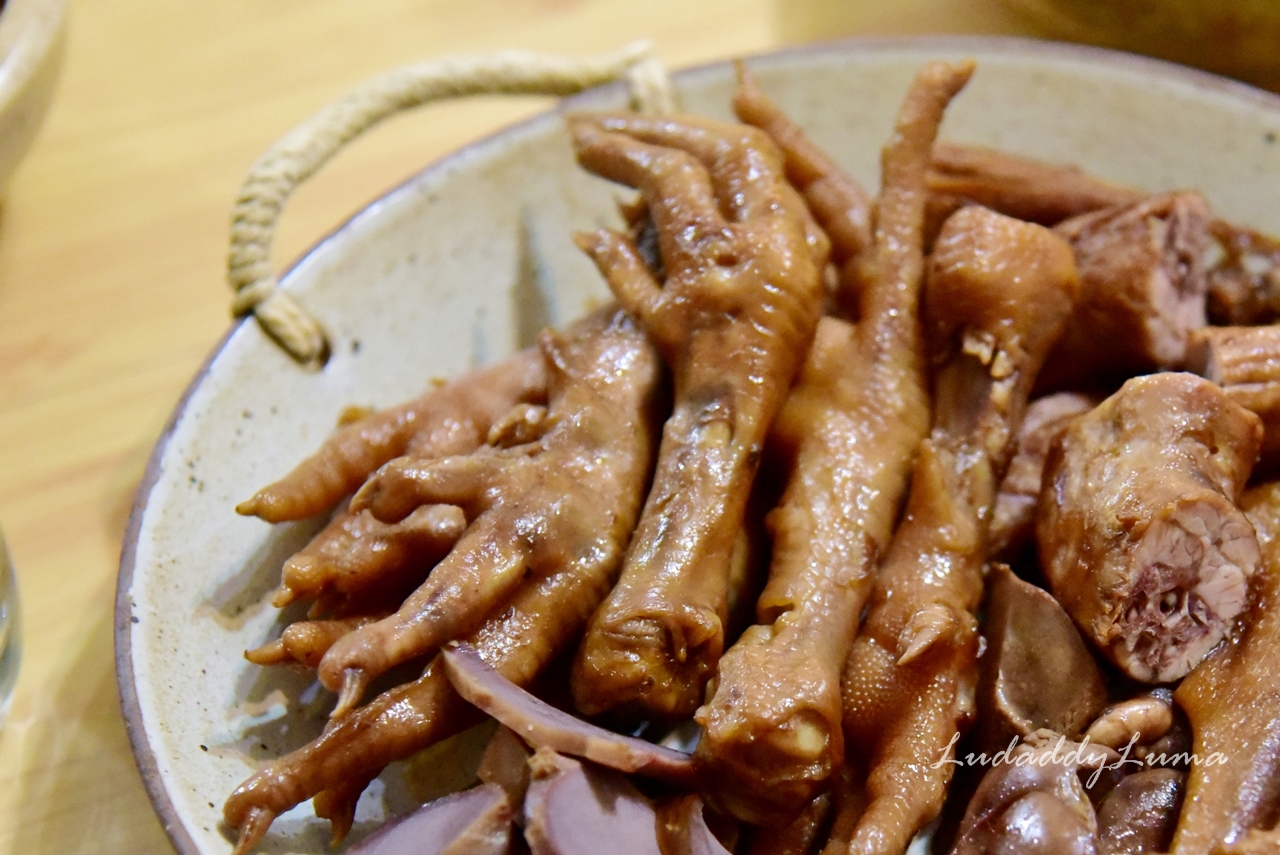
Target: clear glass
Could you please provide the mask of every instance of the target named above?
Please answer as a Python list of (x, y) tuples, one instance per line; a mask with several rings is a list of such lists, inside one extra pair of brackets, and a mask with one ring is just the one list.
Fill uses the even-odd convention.
[(15, 576), (3, 537), (0, 532), (0, 725), (2, 725), (7, 715), (19, 665), (21, 642), (19, 602)]

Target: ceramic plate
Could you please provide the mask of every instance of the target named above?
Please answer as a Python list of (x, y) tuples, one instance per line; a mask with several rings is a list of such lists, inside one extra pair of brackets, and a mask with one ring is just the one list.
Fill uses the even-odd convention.
[[(282, 281), (330, 332), (334, 356), (320, 373), (301, 370), (251, 322), (234, 327), (194, 380), (154, 451), (128, 530), (119, 579), (116, 624), (118, 669), (125, 714), (137, 760), (156, 808), (181, 855), (226, 854), (232, 847), (219, 819), (222, 800), (262, 762), (299, 746), (319, 731), (332, 699), (287, 669), (262, 669), (244, 662), (242, 652), (280, 634), (281, 617), (268, 603), (282, 563), (318, 526), (297, 523), (275, 527), (233, 514), (233, 506), (284, 473), (316, 447), (348, 404), (390, 405), (418, 394), (433, 376), (450, 376), (528, 344), (539, 327), (571, 321), (607, 295), (601, 279), (570, 239), (571, 231), (615, 222), (615, 188), (575, 167), (559, 109), (502, 132), (438, 162), (355, 216), (306, 255)], [(927, 59), (976, 57), (979, 72), (947, 114), (943, 136), (1081, 166), (1101, 177), (1155, 191), (1195, 186), (1228, 219), (1280, 233), (1280, 98), (1174, 66), (1093, 50), (1020, 40), (847, 41), (751, 59), (764, 88), (829, 152), (870, 188), (877, 185), (879, 151), (911, 75)], [(426, 794), (402, 763), (375, 782), (359, 804), (357, 836)], [(680, 73), (676, 81), (687, 111), (728, 119), (732, 72), (727, 62)], [(264, 852), (326, 852), (327, 827), (304, 805), (278, 819), (260, 850)], [(575, 98), (560, 109), (622, 107), (622, 88), (609, 87)]]

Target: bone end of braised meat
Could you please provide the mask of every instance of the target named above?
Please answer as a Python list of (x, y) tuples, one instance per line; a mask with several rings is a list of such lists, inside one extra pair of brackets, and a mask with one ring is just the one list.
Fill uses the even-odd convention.
[(1154, 682), (1167, 682), (1184, 676), (1220, 642), (1231, 624), (1246, 606), (1248, 582), (1256, 570), (1259, 557), (1254, 532), (1232, 504), (1224, 499), (1173, 500), (1151, 522), (1134, 547), (1129, 561), (1133, 588), (1110, 629), (1117, 664), (1130, 675)]
[(1218, 386), (1188, 373), (1168, 373), (1134, 378), (1092, 412), (1073, 421), (1049, 455), (1037, 529), (1042, 565), (1055, 595), (1086, 634), (1128, 675), (1143, 682), (1165, 682), (1182, 678), (1221, 640), (1246, 606), (1248, 585), (1259, 565), (1259, 548), (1253, 528), (1235, 504), (1257, 457), (1262, 432), (1258, 418), (1232, 402)]
[(1265, 429), (1261, 463), (1272, 473), (1280, 461), (1280, 323), (1266, 326), (1207, 327), (1193, 332), (1189, 340), (1188, 369), (1219, 384), (1232, 399), (1261, 418)]

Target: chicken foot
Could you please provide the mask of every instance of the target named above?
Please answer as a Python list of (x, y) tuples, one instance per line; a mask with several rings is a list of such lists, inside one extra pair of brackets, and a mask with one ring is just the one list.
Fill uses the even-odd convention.
[(936, 342), (948, 342), (936, 379), (934, 425), (915, 462), (905, 516), (881, 567), (864, 624), (844, 672), (843, 695), (847, 752), (867, 764), (869, 802), (851, 837), (848, 853), (900, 855), (915, 834), (941, 810), (952, 769), (940, 759), (973, 712), (978, 642), (976, 611), (982, 598), (986, 531), (999, 479), (1013, 451), (1013, 442), (1035, 375), (1069, 315), (1079, 280), (1069, 245), (1048, 230), (972, 206), (954, 214), (940, 233), (930, 264), (924, 303)]
[(787, 178), (801, 193), (817, 221), (831, 239), (831, 260), (841, 271), (841, 288), (836, 298), (850, 310), (856, 306), (857, 278), (850, 268), (873, 243), (872, 204), (865, 190), (827, 154), (815, 145), (763, 91), (745, 65), (737, 63), (738, 86), (733, 97), (733, 108), (739, 120), (765, 131), (783, 153)]
[(449, 505), (429, 505), (418, 508), (401, 522), (389, 524), (376, 519), (367, 511), (344, 509), (301, 550), (286, 561), (282, 569), (282, 582), (271, 602), (277, 608), (283, 608), (296, 600), (340, 597), (358, 598), (384, 591), (411, 590), (452, 547), (465, 530), (466, 522), (462, 509)]
[(989, 148), (939, 141), (934, 147), (928, 181), (931, 208), (950, 211), (964, 204), (979, 204), (1015, 218), (1050, 226), (1072, 217), (1111, 207), (1137, 204), (1147, 195), (1140, 191), (1102, 181), (1073, 166), (1055, 165)]
[[(340, 720), (332, 721), (319, 738), (258, 770), (229, 796), (223, 808), (224, 823), (241, 835), (233, 855), (245, 855), (259, 843), (275, 817), (308, 798), (325, 793), (323, 813), (343, 817), (361, 790), (386, 764), (409, 756), (476, 723), (482, 716), (456, 693), (446, 677), (442, 660), (437, 656), (418, 680), (386, 691)], [(613, 581), (606, 567), (578, 563), (561, 572), (523, 584), (508, 603), (466, 639), (495, 670), (517, 685), (526, 686), (573, 641)]]
[[(785, 494), (767, 521), (775, 542), (768, 583), (757, 604), (757, 621), (721, 659), (713, 696), (696, 716), (704, 731), (696, 754), (715, 782), (714, 800), (741, 820), (774, 825), (786, 822), (828, 786), (844, 755), (841, 719), (840, 679), (874, 575), (874, 564), (889, 543), (916, 446), (928, 431), (930, 408), (919, 300), (923, 271), (922, 239), (924, 186), (930, 148), (948, 101), (968, 82), (973, 66), (935, 64), (922, 69), (907, 96), (883, 164), (884, 178), (869, 277), (862, 291), (859, 325), (824, 317), (795, 387), (775, 427), (775, 443), (795, 448)], [(768, 101), (746, 80), (734, 104), (751, 104), (759, 115)], [(839, 171), (828, 162), (822, 170), (831, 185)], [(773, 107), (772, 126), (785, 121)]]
[(488, 367), (475, 370), (429, 390), (419, 398), (341, 426), (312, 454), (282, 479), (266, 487), (236, 508), (237, 513), (256, 516), (273, 523), (307, 518), (336, 506), (343, 498), (354, 492), (377, 467), (407, 452), (421, 458), (470, 453), (482, 444), (491, 424), (520, 402), (545, 402), (547, 381), (543, 360), (537, 348), (529, 348)]
[(693, 714), (724, 647), (731, 559), (767, 431), (780, 408), (812, 338), (824, 298), (820, 274), (830, 246), (794, 189), (785, 182), (782, 158), (768, 138), (753, 128), (690, 118), (668, 119), (637, 116), (576, 116), (570, 121), (580, 163), (593, 172), (641, 190), (657, 232), (666, 281), (659, 282), (628, 236), (607, 230), (578, 236), (579, 244), (596, 262), (619, 301), (639, 319), (673, 371), (675, 407), (664, 428), (654, 482), (615, 588), (591, 621), (573, 668), (572, 687), (577, 708), (590, 715), (608, 711), (637, 717), (676, 720)]
[(525, 578), (568, 572), (615, 574), (638, 514), (650, 468), (659, 366), (657, 356), (629, 316), (619, 308), (565, 337), (547, 330), (538, 340), (547, 365), (549, 403), (545, 411), (519, 408), (491, 432), (491, 439), (508, 447), (486, 446), (470, 456), (424, 460), (399, 458), (380, 469), (351, 500), (352, 511), (367, 509), (376, 517), (394, 521), (423, 504), (459, 505), (472, 522), (455, 547), (393, 615), (359, 628), (336, 641), (319, 664), (318, 677), (325, 686), (341, 694), (333, 716), (344, 715), (360, 700), (370, 680), (394, 666), (424, 654), (474, 628)]
[(312, 669), (317, 668), (323, 656), (337, 640), (360, 627), (388, 616), (389, 610), (380, 613), (362, 614), (330, 619), (297, 621), (285, 628), (280, 638), (245, 653), (245, 659), (259, 665), (295, 664)]

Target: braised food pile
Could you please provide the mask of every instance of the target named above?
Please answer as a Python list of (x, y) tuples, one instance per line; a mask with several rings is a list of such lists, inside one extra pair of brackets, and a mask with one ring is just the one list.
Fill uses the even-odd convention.
[(241, 854), (259, 845), (276, 816), (309, 798), (340, 842), (352, 826), (358, 797), (383, 768), (491, 717), (499, 723), (480, 761), (478, 785), (391, 822), (356, 847), (363, 852), (901, 855), (923, 833), (935, 853), (1263, 853), (1280, 845), (1280, 495), (1280, 301), (1280, 242), (1218, 219), (1195, 191), (1151, 195), (1102, 182), (1075, 169), (936, 140), (945, 109), (974, 73), (973, 63), (932, 63), (912, 81), (883, 154), (880, 192), (873, 198), (804, 135), (740, 66), (735, 125), (686, 116), (574, 115), (567, 120), (580, 164), (640, 194), (621, 208), (627, 228), (576, 235), (617, 300), (530, 348), (380, 413), (352, 410), (316, 454), (236, 509), (274, 523), (332, 513), (314, 540), (285, 563), (275, 605), (310, 601), (309, 615), (246, 656), (254, 663), (310, 669), (338, 700), (322, 735), (257, 771), (226, 799), (223, 816)]

